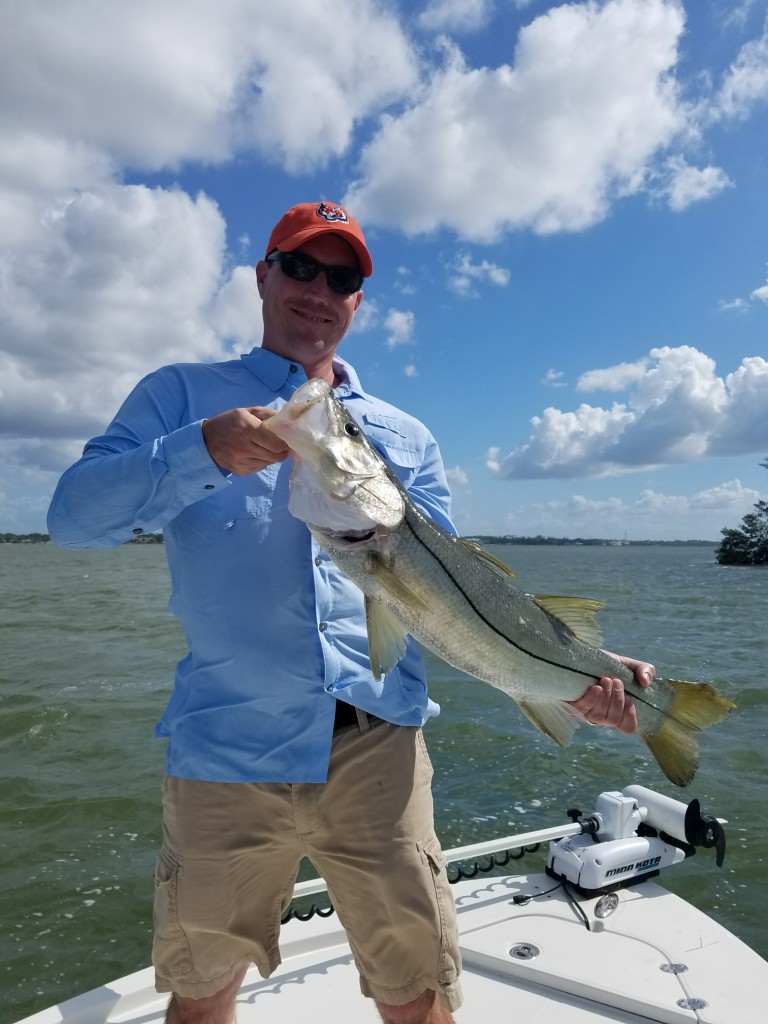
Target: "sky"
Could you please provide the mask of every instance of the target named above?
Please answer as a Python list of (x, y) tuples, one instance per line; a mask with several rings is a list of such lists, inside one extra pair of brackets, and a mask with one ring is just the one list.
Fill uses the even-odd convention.
[(716, 541), (768, 493), (768, 304), (768, 12), (766, 0), (595, 0), (558, 5), (542, 0), (301, 0), (268, 4), (255, 0), (0, 0), (0, 532), (44, 531), (47, 506), (59, 475), (104, 428), (136, 381), (161, 364), (234, 358), (261, 342), (260, 305), (253, 272), (274, 222), (294, 203), (321, 200), (344, 204), (364, 228), (376, 267), (342, 350), (369, 391), (423, 419), (439, 443), (450, 477), (456, 526), (464, 534)]

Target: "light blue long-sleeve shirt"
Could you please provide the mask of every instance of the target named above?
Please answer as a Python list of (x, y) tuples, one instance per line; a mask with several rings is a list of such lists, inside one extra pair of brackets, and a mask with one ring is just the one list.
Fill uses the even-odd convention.
[[(80, 460), (63, 474), (50, 505), (48, 526), (52, 541), (66, 548), (115, 547), (140, 534), (163, 529), (172, 585), (170, 608), (183, 624), (189, 654), (177, 665), (173, 693), (155, 732), (168, 740), (167, 769), (171, 775), (222, 782), (323, 782), (327, 773), (336, 701), (340, 698), (391, 722), (419, 727), (440, 709), (428, 697), (423, 662), (412, 641), (399, 665), (378, 683), (370, 671), (362, 593), (338, 570), (287, 507), (290, 459), (244, 478), (222, 472), (212, 460), (203, 441), (202, 421), (234, 407), (280, 407), (307, 378), (301, 366), (258, 347), (242, 358), (215, 364), (181, 364), (163, 368), (140, 381), (104, 434), (89, 441)], [(448, 487), (437, 444), (421, 422), (364, 392), (352, 367), (337, 359), (338, 396), (392, 466), (416, 504), (450, 531)]]

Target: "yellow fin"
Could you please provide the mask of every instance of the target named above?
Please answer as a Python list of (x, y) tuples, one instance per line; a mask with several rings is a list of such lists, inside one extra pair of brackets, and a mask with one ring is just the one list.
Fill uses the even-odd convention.
[(687, 786), (694, 778), (699, 762), (699, 749), (697, 733), (703, 729), (723, 721), (736, 705), (721, 695), (709, 684), (667, 680), (675, 693), (661, 728), (653, 734), (639, 733), (663, 772), (670, 781), (679, 786)]
[(498, 559), (476, 542), (468, 538), (460, 538), (460, 543), (470, 552), (483, 560), (502, 575), (513, 579), (517, 578), (514, 572), (504, 563)]
[(405, 653), (407, 645), (407, 631), (385, 605), (367, 596), (365, 602), (369, 648), (369, 657), (374, 678), (378, 681), (398, 663)]
[(521, 710), (536, 728), (550, 737), (561, 747), (567, 747), (575, 731), (584, 719), (576, 709), (561, 701), (546, 702), (526, 700), (517, 702)]
[(574, 597), (567, 597), (555, 595), (531, 595), (538, 605), (566, 626), (577, 638), (585, 643), (600, 647), (602, 643), (601, 631), (594, 617), (596, 612), (604, 606), (603, 602), (597, 600)]
[(375, 552), (371, 552), (366, 559), (365, 568), (369, 575), (377, 580), (381, 587), (402, 603), (412, 609), (426, 610), (427, 605), (421, 596), (405, 584), (393, 569), (386, 558)]

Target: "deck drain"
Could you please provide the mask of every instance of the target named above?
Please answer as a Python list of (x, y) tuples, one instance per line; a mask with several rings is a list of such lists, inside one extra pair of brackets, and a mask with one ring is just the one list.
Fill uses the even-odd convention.
[(540, 955), (540, 949), (536, 946), (530, 943), (519, 943), (510, 948), (509, 955), (514, 959), (527, 961), (535, 958)]

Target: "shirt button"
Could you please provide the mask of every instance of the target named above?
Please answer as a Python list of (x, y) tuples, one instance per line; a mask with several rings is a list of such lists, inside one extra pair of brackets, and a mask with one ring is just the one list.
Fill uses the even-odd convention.
[(291, 364), (290, 367), (290, 373), (294, 373), (298, 372), (298, 368), (295, 364)]
[(135, 535), (140, 535), (144, 532), (142, 528), (136, 528), (132, 529), (132, 533)]
[(334, 685), (332, 684), (328, 684), (325, 688), (326, 692), (331, 693), (334, 691)]
[(316, 566), (320, 566), (321, 565), (323, 560), (321, 556), (316, 556), (314, 560)]
[(322, 632), (326, 631), (328, 627), (328, 623), (326, 622), (322, 622), (319, 624), (319, 628), (320, 632)]
[(210, 490), (214, 489), (214, 485), (209, 483), (209, 484), (204, 485), (204, 489), (206, 490)]

